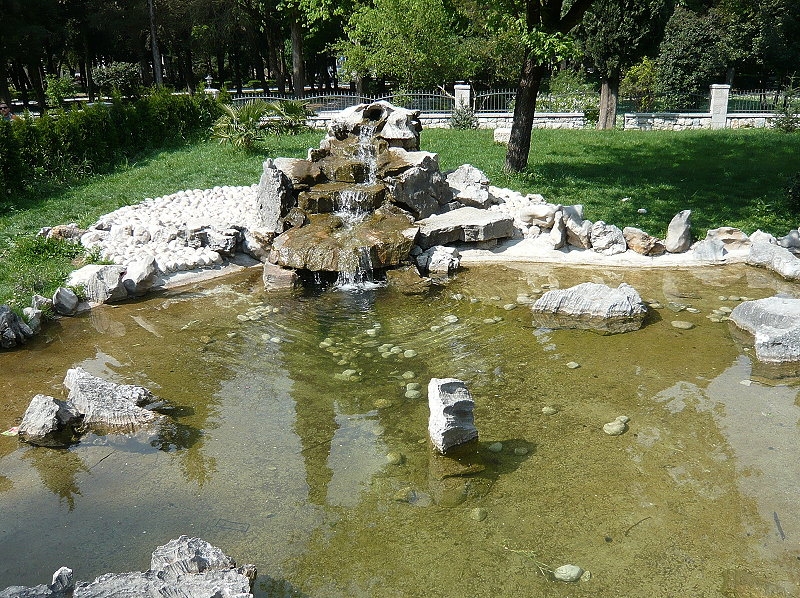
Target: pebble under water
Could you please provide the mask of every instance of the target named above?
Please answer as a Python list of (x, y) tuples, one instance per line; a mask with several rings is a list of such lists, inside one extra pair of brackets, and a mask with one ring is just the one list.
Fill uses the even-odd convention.
[[(65, 451), (30, 446), (0, 435), (0, 586), (45, 584), (62, 564), (73, 568), (76, 579), (90, 580), (102, 573), (147, 570), (152, 549), (182, 534), (202, 537), (241, 562), (258, 566), (255, 596), (347, 597), (582, 596), (669, 597), (791, 596), (800, 594), (800, 514), (795, 505), (800, 484), (798, 383), (792, 372), (755, 364), (751, 342), (724, 319), (738, 301), (787, 293), (797, 297), (798, 288), (765, 271), (740, 266), (658, 271), (528, 265), (473, 267), (422, 294), (405, 295), (393, 287), (264, 294), (256, 271), (60, 320), (21, 350), (0, 353), (0, 429), (15, 426), (35, 393), (62, 397), (65, 371), (75, 365), (114, 381), (146, 386), (172, 406), (166, 427), (133, 435), (88, 435)], [(618, 335), (534, 328), (528, 304), (547, 289), (587, 282), (631, 283), (652, 306), (642, 330)], [(480, 466), (466, 477), (451, 477), (427, 441), (427, 384), (431, 377), (462, 378), (474, 396)], [(556, 581), (552, 572), (569, 563), (584, 571), (576, 582)], [(602, 427), (622, 416), (630, 418), (620, 435), (607, 435)]]

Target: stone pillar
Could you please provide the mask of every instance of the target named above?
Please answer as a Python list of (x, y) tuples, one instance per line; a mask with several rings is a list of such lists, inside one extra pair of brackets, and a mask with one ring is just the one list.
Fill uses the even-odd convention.
[(724, 84), (714, 84), (710, 86), (711, 92), (710, 110), (711, 116), (711, 129), (722, 129), (726, 128), (727, 123), (728, 101), (730, 89), (730, 85)]
[(458, 83), (454, 85), (455, 108), (459, 108), (462, 104), (466, 107), (471, 108), (471, 88), (470, 84)]

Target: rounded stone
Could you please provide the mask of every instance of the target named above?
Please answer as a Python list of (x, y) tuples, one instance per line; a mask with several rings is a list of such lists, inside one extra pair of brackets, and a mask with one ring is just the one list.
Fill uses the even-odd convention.
[(608, 435), (612, 436), (616, 436), (624, 434), (627, 430), (627, 426), (626, 422), (618, 419), (611, 422), (604, 424), (603, 431)]
[(550, 405), (543, 407), (541, 411), (544, 415), (549, 416), (554, 415), (558, 413), (558, 409), (554, 406), (548, 406)]
[(508, 303), (510, 304), (505, 304), (503, 307), (503, 309), (509, 311), (517, 308), (517, 304), (515, 303)]
[(432, 332), (436, 332), (440, 331), (442, 327), (438, 325), (433, 325), (430, 327), (430, 331)]
[(485, 520), (488, 516), (488, 512), (485, 508), (479, 507), (475, 507), (470, 512), (470, 518), (476, 521), (480, 522)]
[(451, 314), (444, 317), (444, 321), (450, 324), (456, 323), (460, 320), (459, 319), (456, 315)]
[(500, 453), (503, 449), (503, 444), (500, 442), (495, 442), (488, 446), (488, 450), (494, 453)]
[(406, 389), (407, 390), (411, 391), (412, 390), (421, 390), (421, 383), (411, 382), (405, 385)]
[(406, 371), (402, 373), (401, 377), (405, 379), (411, 379), (415, 378), (415, 373), (412, 371)]
[(408, 349), (404, 351), (403, 352), (403, 356), (406, 358), (411, 358), (415, 357), (418, 353), (414, 350), (412, 349)]
[(694, 328), (694, 324), (690, 322), (677, 320), (671, 322), (671, 326), (678, 329), (687, 330)]
[(373, 337), (377, 336), (378, 332), (378, 330), (373, 328), (365, 331), (365, 334), (368, 336)]
[(553, 575), (556, 580), (567, 582), (575, 582), (580, 579), (584, 572), (582, 568), (576, 565), (571, 564), (567, 564), (561, 566), (554, 570)]
[(402, 465), (405, 461), (405, 457), (402, 453), (393, 451), (394, 452), (389, 452), (386, 456), (386, 460), (388, 464), (393, 465)]
[(407, 390), (404, 396), (409, 399), (418, 399), (422, 397), (422, 395), (421, 391), (417, 390)]
[(576, 363), (578, 362), (571, 361), (566, 364), (566, 367), (570, 369), (576, 369), (580, 367), (580, 364)]
[(514, 450), (514, 454), (517, 456), (523, 456), (527, 454), (528, 454), (529, 450), (527, 447), (516, 447)]

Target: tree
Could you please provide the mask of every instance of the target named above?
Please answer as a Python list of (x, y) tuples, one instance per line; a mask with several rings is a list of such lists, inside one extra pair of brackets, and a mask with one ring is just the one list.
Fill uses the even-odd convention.
[(614, 129), (620, 81), (623, 70), (641, 60), (644, 56), (654, 54), (662, 37), (665, 25), (673, 9), (671, 0), (595, 0), (580, 28), (584, 54), (596, 68), (601, 80), (600, 112), (597, 129)]
[(560, 61), (574, 53), (574, 47), (567, 35), (578, 25), (591, 4), (593, 0), (575, 0), (565, 7), (563, 0), (526, 0), (522, 5), (525, 12), (521, 15), (508, 14), (510, 20), (517, 28), (525, 45), (524, 55), (516, 92), (513, 122), (504, 167), (507, 171), (521, 172), (527, 165), (537, 97), (541, 83), (551, 65)]
[(452, 11), (447, 9), (442, 0), (376, 0), (373, 6), (365, 6), (356, 11), (349, 20), (347, 39), (336, 46), (345, 57), (345, 68), (358, 77), (370, 75), (395, 81), (404, 89), (424, 88), (468, 78), (476, 69), (464, 41), (468, 34), (465, 28), (461, 28)]

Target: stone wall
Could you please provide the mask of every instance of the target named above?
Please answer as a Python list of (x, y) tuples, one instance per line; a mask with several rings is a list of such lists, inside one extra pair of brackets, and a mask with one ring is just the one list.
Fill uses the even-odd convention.
[[(624, 118), (624, 130), (675, 130), (708, 129), (712, 128), (712, 115), (708, 113), (625, 113)], [(741, 128), (768, 128), (772, 126), (773, 115), (767, 114), (741, 113), (729, 113), (726, 119), (726, 128), (734, 129)]]
[[(536, 113), (533, 128), (550, 129), (584, 129), (587, 121), (583, 113), (576, 112), (574, 113)], [(511, 128), (513, 119), (513, 114), (504, 112), (484, 113), (477, 114), (479, 128), (484, 129)], [(423, 113), (420, 120), (424, 128), (450, 128), (450, 114), (443, 113), (427, 114)], [(308, 120), (308, 125), (315, 129), (326, 129), (331, 120), (337, 116), (339, 112), (322, 112)]]

